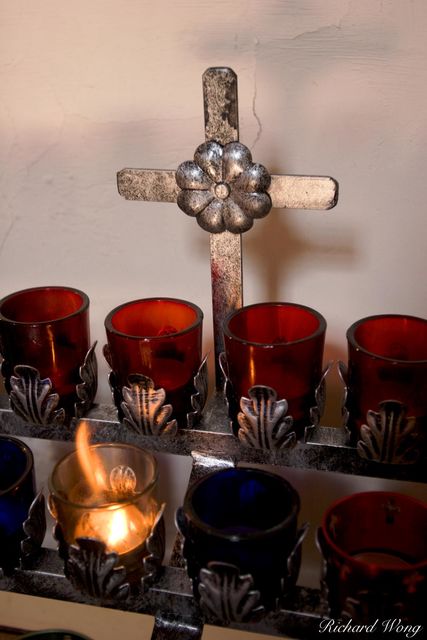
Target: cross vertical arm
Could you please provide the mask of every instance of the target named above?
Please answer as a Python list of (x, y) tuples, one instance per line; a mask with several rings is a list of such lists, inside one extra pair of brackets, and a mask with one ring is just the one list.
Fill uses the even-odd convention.
[[(242, 277), (242, 245), (241, 234), (233, 234), (226, 230), (221, 233), (210, 234), (211, 275), (214, 334), (216, 385), (218, 389), (222, 386), (222, 374), (218, 365), (219, 355), (224, 349), (222, 328), (225, 317), (234, 310), (242, 306), (243, 302)], [(214, 140), (222, 145), (239, 140), (238, 122), (237, 77), (231, 69), (225, 68), (208, 68), (203, 76), (203, 89), (205, 124), (205, 137), (206, 141)]]

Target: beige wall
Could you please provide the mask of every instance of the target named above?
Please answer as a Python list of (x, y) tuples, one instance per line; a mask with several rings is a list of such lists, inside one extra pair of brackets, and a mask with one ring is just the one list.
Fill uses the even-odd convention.
[[(156, 0), (30, 0), (0, 1), (0, 203), (0, 295), (33, 285), (60, 284), (81, 287), (90, 295), (93, 338), (104, 344), (103, 317), (116, 305), (133, 298), (163, 295), (188, 298), (205, 311), (205, 348), (212, 349), (207, 235), (173, 205), (129, 203), (117, 196), (115, 172), (125, 166), (173, 169), (190, 157), (203, 138), (201, 75), (208, 66), (230, 65), (239, 76), (240, 138), (272, 173), (332, 175), (340, 182), (340, 204), (330, 212), (274, 211), (244, 238), (245, 303), (280, 299), (306, 304), (320, 310), (328, 320), (327, 358), (346, 358), (345, 330), (354, 320), (374, 313), (399, 312), (427, 317), (425, 178), (427, 71), (427, 4), (422, 0), (215, 0)], [(290, 472), (309, 513), (312, 504), (326, 504), (338, 494), (388, 484)], [(167, 458), (163, 463), (169, 492), (176, 488), (170, 503), (170, 514), (185, 487), (187, 469)], [(41, 481), (60, 452), (46, 443), (35, 445)], [(331, 376), (328, 421), (338, 421), (337, 380)], [(303, 576), (310, 583), (318, 567), (312, 541)], [(3, 594), (0, 600), (0, 623), (12, 625), (12, 607)], [(101, 380), (98, 401), (111, 401), (100, 349)], [(35, 619), (27, 608), (21, 625), (31, 627)], [(424, 488), (404, 486), (402, 490), (426, 496)], [(108, 640), (108, 631), (90, 632), (97, 638)], [(44, 605), (46, 627), (51, 606)]]

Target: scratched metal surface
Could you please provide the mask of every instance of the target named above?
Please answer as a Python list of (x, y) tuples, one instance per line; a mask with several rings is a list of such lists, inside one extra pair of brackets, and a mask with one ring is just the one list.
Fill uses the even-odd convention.
[[(422, 461), (415, 465), (387, 465), (367, 461), (359, 457), (356, 449), (347, 444), (347, 435), (344, 429), (322, 426), (311, 429), (308, 442), (298, 442), (294, 448), (277, 451), (260, 450), (246, 447), (232, 434), (222, 395), (215, 393), (208, 401), (201, 421), (196, 429), (179, 429), (175, 437), (144, 436), (133, 433), (117, 420), (116, 411), (113, 405), (96, 405), (88, 414), (86, 418), (90, 424), (93, 442), (121, 442), (134, 443), (153, 451), (177, 455), (189, 456), (195, 451), (208, 454), (217, 458), (223, 458), (250, 464), (269, 464), (290, 467), (371, 477), (427, 482), (427, 465)], [(41, 427), (26, 424), (7, 407), (7, 396), (0, 396), (0, 433), (19, 436), (64, 441), (73, 441), (75, 436), (76, 422), (69, 427)]]

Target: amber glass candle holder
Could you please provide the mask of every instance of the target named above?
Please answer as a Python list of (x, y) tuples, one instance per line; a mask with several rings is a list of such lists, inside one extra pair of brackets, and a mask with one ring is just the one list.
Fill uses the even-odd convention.
[[(201, 365), (202, 331), (203, 313), (196, 305), (182, 300), (167, 298), (153, 298), (133, 301), (122, 305), (112, 310), (106, 318), (105, 323), (108, 343), (108, 347), (104, 352), (114, 374), (113, 383), (116, 404), (120, 408), (125, 400), (128, 420), (136, 419), (135, 413), (147, 398), (151, 397), (160, 410), (162, 401), (171, 406), (171, 412), (163, 414), (179, 421), (180, 426), (185, 426), (187, 414), (193, 411), (192, 397), (196, 392), (194, 379)], [(132, 402), (140, 392), (144, 399), (133, 407)], [(157, 389), (163, 389), (165, 393), (164, 397), (157, 393)]]
[(4, 359), (2, 370), (13, 410), (25, 420), (36, 424), (61, 423), (73, 416), (81, 417), (90, 406), (96, 393), (97, 375), (94, 347), (89, 350), (89, 300), (86, 294), (79, 290), (66, 287), (40, 287), (20, 291), (7, 296), (0, 301), (0, 351)]
[(7, 573), (17, 566), (21, 553), (21, 542), (25, 536), (23, 524), (29, 516), (29, 509), (35, 497), (34, 463), (32, 452), (26, 444), (14, 438), (7, 436), (0, 436), (0, 567)]
[(271, 387), (276, 392), (277, 400), (285, 399), (288, 404), (288, 413), (293, 419), (293, 424), (298, 436), (303, 436), (304, 427), (311, 425), (310, 409), (316, 404), (315, 392), (322, 375), (322, 365), (326, 326), (326, 321), (317, 311), (304, 306), (288, 303), (261, 303), (239, 309), (233, 313), (225, 320), (224, 335), (227, 370), (230, 386), (230, 396), (229, 400), (230, 414), (236, 434), (239, 429), (236, 415), (241, 405), (241, 398), (247, 398), (250, 393), (250, 389), (257, 385)]
[[(354, 623), (373, 624), (376, 620), (383, 621), (397, 619), (414, 624), (426, 624), (425, 607), (427, 600), (427, 505), (411, 497), (393, 492), (364, 492), (345, 497), (332, 504), (324, 514), (321, 526), (318, 531), (318, 541), (325, 563), (323, 576), (332, 618), (352, 619)], [(384, 630), (380, 627), (376, 630), (380, 633)]]
[[(57, 463), (49, 479), (49, 508), (57, 523), (56, 536), (60, 543), (59, 550), (66, 563), (66, 574), (77, 588), (94, 596), (105, 598), (117, 596), (117, 589), (125, 584), (137, 584), (145, 572), (144, 561), (150, 554), (149, 537), (157, 533), (159, 506), (156, 496), (157, 474), (157, 463), (151, 453), (136, 446), (123, 444), (100, 444), (87, 447), (87, 458), (82, 458), (78, 450), (69, 454)], [(161, 562), (161, 557), (155, 560)]]
[(389, 463), (411, 463), (418, 459), (425, 447), (427, 439), (427, 320), (415, 317), (399, 315), (381, 315), (362, 319), (354, 323), (347, 331), (348, 349), (348, 393), (346, 406), (349, 413), (348, 422), (353, 444), (359, 443), (358, 447), (362, 455), (373, 460)]
[(274, 609), (281, 598), (292, 590), (297, 578), (301, 556), (300, 546), (306, 531), (306, 527), (297, 533), (297, 521), (300, 503), (298, 494), (283, 477), (262, 470), (247, 468), (229, 468), (206, 475), (190, 486), (185, 497), (183, 507), (177, 511), (177, 525), (185, 539), (183, 552), (187, 562), (188, 573), (193, 582), (194, 594), (211, 616), (227, 622), (241, 622), (252, 619), (264, 611)]

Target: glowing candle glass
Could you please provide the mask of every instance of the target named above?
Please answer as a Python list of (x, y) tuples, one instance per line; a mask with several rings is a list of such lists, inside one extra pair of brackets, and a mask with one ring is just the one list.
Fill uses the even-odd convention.
[(318, 534), (319, 545), (326, 563), (326, 582), (331, 613), (333, 617), (349, 617), (360, 623), (373, 623), (378, 617), (382, 620), (400, 618), (418, 624), (423, 622), (427, 597), (427, 504), (405, 495), (392, 492), (365, 492), (351, 495), (335, 502), (325, 512)]
[(173, 408), (173, 417), (184, 420), (186, 414), (191, 411), (191, 395), (195, 393), (193, 380), (201, 363), (202, 333), (203, 312), (195, 305), (182, 300), (165, 298), (154, 298), (138, 300), (121, 305), (110, 312), (105, 321), (105, 325), (112, 368), (116, 376), (116, 384), (121, 389), (129, 384), (129, 377), (133, 374), (142, 374), (152, 379), (156, 388), (164, 388), (166, 392), (166, 403), (171, 404)]
[(42, 379), (49, 378), (52, 383), (52, 392), (60, 395), (59, 407), (64, 408), (69, 415), (74, 415), (74, 404), (77, 400), (76, 385), (82, 382), (79, 374), (79, 370), (89, 349), (89, 300), (86, 294), (79, 290), (65, 287), (40, 287), (21, 291), (8, 295), (0, 301), (0, 350), (7, 366), (6, 377), (6, 388), (11, 387), (9, 382), (15, 365), (28, 365), (38, 370)]
[(396, 400), (402, 402), (406, 407), (408, 415), (427, 421), (427, 320), (411, 316), (395, 315), (381, 315), (362, 319), (354, 323), (347, 331), (349, 366), (348, 375), (349, 396), (348, 401), (351, 425), (357, 432), (366, 420), (367, 410), (377, 410), (379, 403), (385, 400)]
[[(295, 547), (297, 535), (297, 520), (300, 502), (298, 494), (283, 477), (262, 470), (246, 468), (229, 468), (209, 474), (192, 484), (186, 494), (183, 507), (178, 510), (177, 523), (185, 538), (184, 554), (187, 560), (188, 573), (193, 580), (195, 595), (200, 596), (199, 588), (202, 569), (210, 568), (211, 563), (223, 563), (237, 567), (240, 576), (251, 575), (253, 579), (253, 588), (260, 591), (263, 606), (273, 608), (281, 593), (282, 579), (288, 575), (288, 558)], [(298, 573), (300, 556), (296, 553), (295, 575)]]
[(304, 306), (288, 303), (262, 303), (239, 309), (228, 317), (224, 326), (224, 338), (229, 377), (232, 385), (235, 406), (239, 406), (241, 397), (248, 397), (248, 390), (255, 385), (266, 385), (276, 390), (278, 399), (286, 399), (288, 403), (288, 413), (293, 417), (297, 432), (302, 435), (303, 427), (310, 424), (310, 408), (316, 404), (314, 394), (321, 377), (323, 353), (326, 328), (326, 320), (316, 311)]
[(142, 576), (143, 568), (142, 560), (147, 553), (144, 543), (151, 532), (159, 508), (155, 495), (155, 489), (157, 481), (157, 464), (151, 453), (132, 445), (110, 444), (101, 444), (86, 447), (85, 451), (77, 450), (67, 455), (55, 466), (49, 481), (50, 494), (49, 505), (52, 514), (60, 526), (65, 542), (69, 545), (75, 543), (78, 538), (86, 537), (98, 539), (105, 544), (107, 553), (114, 552), (119, 555), (119, 565), (125, 567), (128, 581), (133, 582)]
[(16, 564), (20, 554), (20, 543), (24, 536), (22, 525), (27, 518), (30, 506), (35, 496), (34, 466), (32, 453), (26, 444), (14, 438), (6, 436), (0, 436), (0, 566), (7, 571), (13, 568)]

